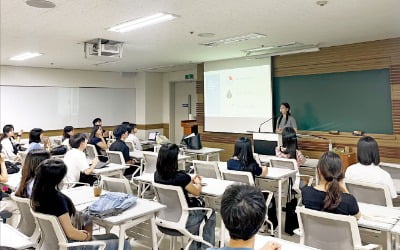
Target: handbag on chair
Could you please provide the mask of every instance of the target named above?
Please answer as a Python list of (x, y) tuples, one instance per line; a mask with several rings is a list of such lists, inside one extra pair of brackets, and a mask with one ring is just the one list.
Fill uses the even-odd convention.
[(286, 207), (285, 226), (285, 232), (290, 235), (293, 235), (294, 233), (293, 231), (298, 228), (299, 228), (298, 217), (297, 219), (296, 209), (298, 201), (295, 195), (296, 193), (293, 189), (293, 182), (292, 178), (289, 178), (288, 192), (287, 197)]

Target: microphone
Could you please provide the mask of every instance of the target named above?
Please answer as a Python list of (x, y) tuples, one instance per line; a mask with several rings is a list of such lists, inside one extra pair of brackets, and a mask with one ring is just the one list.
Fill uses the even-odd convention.
[(258, 132), (261, 132), (261, 129), (262, 125), (263, 125), (268, 122), (277, 117), (278, 116), (272, 116), (272, 117), (261, 123), (259, 126)]

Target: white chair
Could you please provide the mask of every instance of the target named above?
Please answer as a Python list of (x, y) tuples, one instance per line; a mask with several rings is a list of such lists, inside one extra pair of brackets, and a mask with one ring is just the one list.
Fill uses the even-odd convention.
[[(255, 186), (254, 178), (253, 177), (252, 173), (245, 171), (224, 170), (221, 170), (222, 178), (225, 180), (233, 181), (246, 184), (248, 185)], [(270, 205), (273, 196), (273, 192), (266, 190), (262, 190), (261, 192), (268, 194), (268, 197), (266, 201), (266, 207), (268, 208)], [(265, 222), (269, 224), (270, 232), (272, 236), (274, 233), (273, 228), (273, 224), (269, 219), (268, 217), (268, 213), (266, 213), (265, 218)]]
[(68, 240), (57, 217), (55, 216), (34, 212), (31, 208), (31, 212), (36, 219), (39, 225), (41, 232), (41, 237), (38, 250), (57, 249), (66, 250), (70, 247), (79, 246), (99, 246), (99, 250), (104, 250), (106, 245), (105, 242), (99, 241), (89, 241), (68, 243)]
[(15, 192), (11, 194), (11, 199), (15, 201), (20, 212), (21, 217), (18, 225), (17, 228), (20, 232), (29, 237), (31, 241), (35, 244), (37, 244), (39, 239), (40, 233), (39, 229), (31, 212), (30, 203), (30, 199), (28, 198), (23, 198), (15, 196)]
[(203, 177), (210, 178), (218, 179), (222, 179), (222, 177), (218, 166), (218, 162), (212, 161), (207, 161), (193, 160), (193, 165), (195, 173)]
[(185, 247), (181, 247), (187, 250), (192, 242), (195, 241), (203, 243), (210, 247), (214, 247), (210, 243), (205, 241), (202, 236), (204, 225), (205, 227), (205, 220), (200, 224), (199, 235), (194, 235), (186, 229), (186, 225), (189, 215), (189, 211), (201, 210), (206, 211), (206, 219), (209, 219), (212, 214), (212, 209), (208, 208), (203, 208), (197, 207), (193, 208), (189, 208), (183, 192), (182, 188), (178, 186), (166, 185), (156, 183), (152, 183), (154, 188), (158, 202), (159, 202), (167, 207), (159, 212), (156, 218), (156, 225), (163, 234), (158, 243), (159, 246), (166, 234), (172, 237), (170, 249), (175, 249), (176, 237), (181, 236), (189, 237), (189, 241)]
[(94, 145), (88, 144), (87, 145), (86, 150), (87, 158), (91, 160), (96, 159), (98, 159), (98, 154), (96, 149)]
[(387, 185), (377, 184), (357, 181), (345, 179), (345, 183), (348, 190), (350, 194), (351, 194), (356, 198), (357, 202), (367, 203), (371, 204), (384, 206), (389, 207), (393, 207), (393, 205), (389, 188)]
[(386, 171), (391, 175), (392, 179), (395, 179), (400, 180), (400, 164), (390, 163), (381, 162), (379, 165), (382, 169)]
[(319, 211), (308, 209), (304, 207), (297, 207), (296, 211), (298, 218), (300, 230), (300, 244), (324, 250), (351, 249), (381, 249), (381, 246), (373, 244), (369, 244), (364, 246), (362, 245), (360, 235), (356, 218), (353, 216), (342, 215)]
[(125, 143), (128, 147), (129, 148), (129, 152), (134, 152), (135, 150), (134, 143), (130, 141), (125, 141)]
[[(303, 186), (307, 185), (311, 185), (313, 181), (313, 177), (308, 175), (300, 175), (299, 170), (297, 162), (295, 159), (289, 159), (274, 157), (269, 158), (269, 163), (271, 167), (288, 169), (297, 171), (296, 172), (294, 178), (293, 188), (299, 195), (301, 192), (300, 188)], [(302, 179), (306, 180), (302, 183), (301, 181)]]
[(110, 177), (102, 176), (101, 180), (102, 180), (104, 190), (106, 190), (112, 192), (120, 192), (128, 194), (133, 195), (129, 180), (128, 180), (124, 178), (114, 178)]
[(132, 175), (132, 177), (136, 175), (137, 173), (141, 174), (140, 173), (142, 167), (141, 165), (127, 164), (126, 163), (124, 158), (122, 152), (118, 151), (106, 151), (108, 158), (110, 163), (113, 163), (122, 165), (133, 166), (137, 167), (137, 168)]

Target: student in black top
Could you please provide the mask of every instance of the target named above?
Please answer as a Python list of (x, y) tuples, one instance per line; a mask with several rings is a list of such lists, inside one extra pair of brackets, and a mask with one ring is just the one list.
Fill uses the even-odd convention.
[[(230, 170), (242, 171), (251, 172), (254, 178), (257, 176), (266, 176), (268, 172), (268, 168), (265, 166), (261, 166), (260, 162), (257, 162), (254, 156), (252, 149), (252, 144), (250, 139), (244, 137), (240, 137), (235, 143), (234, 149), (234, 153), (232, 158), (228, 160), (227, 164), (227, 168)], [(276, 212), (275, 198), (272, 197), (271, 203), (268, 209), (268, 217), (271, 221), (275, 229), (278, 224)], [(261, 231), (265, 230), (264, 226)], [(266, 200), (269, 197), (265, 197)]]
[(349, 193), (343, 181), (344, 177), (342, 170), (342, 162), (339, 156), (332, 152), (327, 152), (322, 155), (317, 167), (320, 184), (314, 187), (306, 186), (302, 188), (302, 202), (306, 208), (339, 214), (355, 216), (358, 220), (361, 216), (357, 202), (354, 196)]
[[(67, 172), (67, 167), (61, 159), (49, 159), (42, 162), (39, 167), (39, 171), (34, 184), (31, 199), (31, 205), (33, 210), (40, 213), (52, 215), (57, 217), (64, 232), (69, 241), (88, 241), (92, 240), (92, 229), (91, 224), (83, 230), (79, 230), (72, 225), (71, 216), (75, 215), (76, 210), (70, 198), (61, 192), (58, 187), (65, 176)], [(116, 249), (118, 245), (118, 238), (114, 235), (109, 234), (105, 235), (93, 236), (93, 240), (97, 237), (104, 239), (106, 243), (106, 249)], [(129, 243), (125, 240), (124, 248), (125, 250), (130, 249)], [(46, 246), (50, 249), (57, 249), (59, 246)], [(88, 249), (83, 246), (78, 249)]]
[(125, 144), (124, 140), (128, 137), (128, 130), (126, 126), (127, 125), (119, 125), (114, 129), (113, 133), (116, 139), (116, 141), (112, 143), (109, 149), (111, 151), (118, 151), (122, 152), (124, 159), (127, 164), (129, 164), (133, 163), (129, 155), (129, 147)]
[[(93, 125), (94, 126), (98, 126), (102, 127), (103, 125), (102, 126), (102, 122), (101, 118), (96, 118), (92, 121)], [(102, 130), (102, 136), (105, 138), (107, 138), (109, 135), (108, 131), (107, 131), (103, 129)]]
[(88, 140), (89, 144), (90, 144), (94, 145), (96, 149), (99, 156), (99, 160), (104, 162), (108, 160), (108, 158), (104, 156), (104, 153), (108, 148), (107, 144), (105, 140), (102, 135), (102, 130), (101, 126), (95, 125), (92, 129), (91, 133)]
[[(188, 194), (189, 193), (195, 196), (199, 196), (201, 192), (201, 180), (199, 176), (194, 176), (193, 178), (183, 171), (178, 171), (178, 159), (179, 149), (176, 144), (165, 144), (167, 145), (162, 145), (159, 151), (156, 167), (156, 171), (154, 175), (154, 182), (167, 185), (180, 186), (183, 191), (189, 207), (194, 207), (197, 205), (194, 199), (189, 199)], [(189, 232), (198, 235), (199, 233), (199, 227), (204, 218), (205, 212), (197, 210), (198, 211), (189, 211), (189, 217), (186, 226)], [(206, 223), (203, 230), (203, 236), (204, 240), (214, 245), (215, 237), (215, 214), (214, 211), (212, 215)], [(190, 246), (189, 250), (198, 249), (207, 249), (206, 245), (194, 241)]]

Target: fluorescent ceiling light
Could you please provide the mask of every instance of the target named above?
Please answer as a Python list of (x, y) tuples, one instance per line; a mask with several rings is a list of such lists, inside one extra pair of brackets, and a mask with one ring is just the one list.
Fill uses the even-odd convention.
[(250, 53), (263, 51), (268, 50), (282, 48), (297, 46), (304, 45), (301, 43), (296, 42), (292, 42), (290, 43), (284, 44), (272, 46), (266, 46), (262, 45), (261, 47), (246, 49), (242, 50), (243, 52)]
[(262, 34), (256, 33), (249, 33), (251, 34), (242, 35), (228, 38), (212, 41), (204, 43), (200, 43), (200, 45), (208, 46), (211, 47), (220, 45), (225, 44), (229, 44), (244, 41), (254, 39), (263, 38), (267, 36)]
[(110, 31), (119, 32), (121, 33), (126, 32), (143, 27), (150, 25), (159, 23), (171, 20), (177, 18), (178, 16), (172, 14), (162, 13), (158, 13), (153, 15), (145, 17), (132, 20), (112, 27), (108, 29)]
[(316, 52), (320, 51), (321, 50), (317, 47), (314, 47), (310, 48), (300, 49), (288, 51), (275, 52), (262, 54), (260, 55), (248, 56), (248, 58), (262, 59), (268, 57), (275, 56), (279, 56), (295, 54), (303, 53)]
[(19, 61), (21, 61), (29, 59), (43, 55), (41, 53), (33, 52), (27, 52), (25, 53), (24, 53), (11, 57), (10, 60)]

